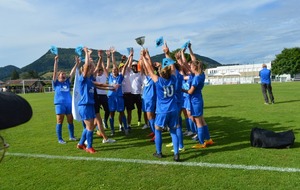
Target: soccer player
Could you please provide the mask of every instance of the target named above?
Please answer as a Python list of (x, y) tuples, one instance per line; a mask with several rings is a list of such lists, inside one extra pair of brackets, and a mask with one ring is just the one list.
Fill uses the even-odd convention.
[(76, 62), (75, 66), (74, 66), (69, 75), (69, 77), (67, 77), (65, 72), (61, 71), (57, 71), (58, 69), (58, 60), (59, 58), (57, 54), (54, 59), (54, 69), (52, 83), (53, 88), (55, 93), (54, 94), (54, 100), (56, 116), (56, 132), (58, 140), (58, 143), (63, 144), (67, 143), (63, 140), (62, 135), (62, 127), (64, 119), (65, 114), (66, 115), (68, 124), (69, 136), (69, 140), (73, 141), (77, 140), (74, 135), (74, 128), (72, 112), (72, 99), (70, 91), (70, 87), (71, 83), (70, 82), (75, 72), (76, 67), (78, 66), (78, 62)]

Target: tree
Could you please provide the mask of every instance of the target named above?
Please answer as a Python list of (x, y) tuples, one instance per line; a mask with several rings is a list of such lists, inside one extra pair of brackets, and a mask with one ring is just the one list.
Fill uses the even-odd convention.
[(299, 73), (300, 73), (300, 48), (298, 47), (294, 47), (296, 48), (289, 48), (291, 49), (285, 48), (280, 54), (276, 55), (275, 61), (274, 59), (271, 63), (272, 67), (271, 69), (273, 74), (278, 75), (285, 74), (289, 74), (293, 75)]
[(11, 80), (14, 80), (19, 79), (19, 73), (14, 69), (11, 74)]

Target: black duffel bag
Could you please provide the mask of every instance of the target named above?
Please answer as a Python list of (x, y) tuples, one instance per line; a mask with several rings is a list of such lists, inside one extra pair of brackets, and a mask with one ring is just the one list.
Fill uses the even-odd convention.
[(295, 138), (293, 131), (291, 130), (286, 131), (282, 132), (276, 132), (268, 130), (255, 127), (254, 129), (253, 127), (251, 133), (250, 138), (251, 146), (255, 147), (270, 148), (288, 148), (294, 144)]

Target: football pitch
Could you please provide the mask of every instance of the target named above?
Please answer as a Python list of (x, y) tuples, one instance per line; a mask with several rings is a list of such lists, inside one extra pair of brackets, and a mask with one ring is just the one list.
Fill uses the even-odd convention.
[[(190, 148), (196, 143), (189, 137), (184, 137), (185, 152), (181, 153), (181, 162), (174, 162), (171, 149), (164, 146), (172, 140), (168, 132), (163, 132), (163, 153), (165, 157), (161, 159), (151, 156), (155, 151), (155, 146), (147, 136), (151, 129), (142, 129), (143, 121), (141, 126), (137, 126), (136, 110), (133, 111), (132, 130), (128, 136), (118, 131), (113, 138), (118, 142), (111, 144), (102, 144), (102, 139), (94, 135), (94, 147), (97, 154), (90, 154), (76, 148), (77, 142), (67, 141), (66, 145), (62, 145), (57, 142), (55, 131), (56, 122), (53, 101), (53, 93), (37, 93), (20, 95), (28, 100), (33, 109), (33, 116), (30, 121), (20, 126), (2, 131), (0, 133), (10, 145), (3, 160), (0, 164), (0, 189), (156, 189), (295, 189), (300, 187), (299, 179), (300, 173), (299, 153), (300, 147), (299, 140), (300, 106), (300, 82), (290, 82), (286, 83), (273, 83), (273, 91), (275, 99), (275, 104), (265, 106), (259, 84), (204, 86), (203, 95), (205, 104), (204, 109), (204, 116), (215, 144), (205, 149), (197, 150)], [(290, 149), (267, 149), (250, 147), (250, 132), (253, 127), (258, 127), (279, 132), (293, 129), (296, 138), (295, 143)], [(82, 128), (81, 122), (75, 121), (75, 133), (78, 138), (81, 134)], [(63, 128), (63, 138), (68, 141), (68, 131), (65, 117)], [(115, 128), (118, 129), (117, 114), (115, 120)], [(110, 135), (110, 130), (106, 128), (106, 134)]]

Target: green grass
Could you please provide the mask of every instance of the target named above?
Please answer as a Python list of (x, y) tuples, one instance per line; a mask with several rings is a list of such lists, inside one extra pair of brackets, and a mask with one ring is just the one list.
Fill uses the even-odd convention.
[[(149, 142), (148, 134), (150, 130), (143, 130), (135, 125), (130, 135), (126, 137), (118, 131), (114, 138), (118, 141), (114, 144), (102, 144), (98, 137), (94, 137), (94, 146), (98, 153), (92, 155), (76, 149), (76, 142), (68, 142), (65, 146), (57, 143), (55, 132), (55, 117), (52, 93), (22, 95), (31, 103), (33, 110), (33, 116), (31, 120), (21, 126), (0, 132), (11, 146), (0, 166), (0, 189), (121, 189), (297, 189), (300, 185), (299, 179), (300, 173), (224, 168), (175, 165), (167, 165), (105, 161), (54, 159), (16, 156), (13, 153), (38, 154), (56, 156), (68, 156), (73, 157), (134, 159), (152, 161), (161, 161), (151, 156), (155, 149), (154, 144)], [(183, 162), (199, 163), (224, 164), (294, 168), (300, 169), (299, 156), (300, 145), (297, 141), (299, 137), (300, 109), (300, 83), (296, 82), (288, 83), (274, 83), (273, 88), (276, 104), (265, 106), (259, 84), (242, 85), (205, 86), (203, 93), (205, 102), (205, 119), (209, 126), (211, 135), (216, 144), (204, 150), (194, 150), (190, 148), (195, 143), (189, 138), (185, 137), (184, 141), (187, 151), (180, 155)], [(250, 132), (253, 127), (260, 127), (278, 132), (293, 129), (296, 139), (294, 146), (289, 149), (265, 149), (250, 147)], [(164, 146), (167, 142), (171, 142), (170, 136), (167, 132), (163, 134), (163, 152), (167, 157), (160, 160), (173, 163), (171, 149)], [(82, 128), (80, 122), (75, 122), (76, 136), (80, 136)], [(65, 120), (63, 131), (63, 137), (68, 140), (68, 133)], [(136, 115), (134, 115), (132, 124), (137, 123)]]

